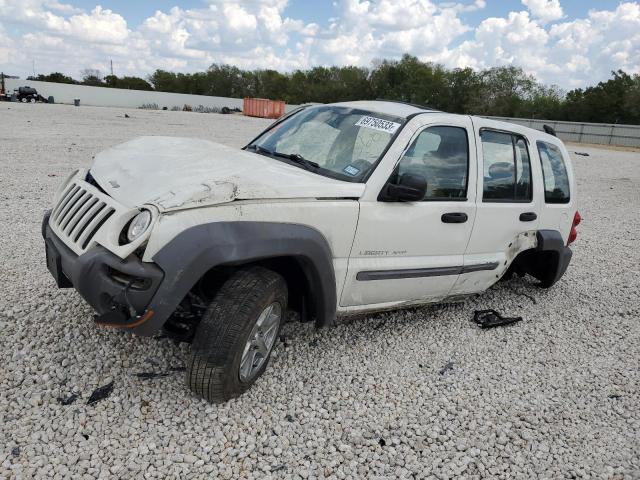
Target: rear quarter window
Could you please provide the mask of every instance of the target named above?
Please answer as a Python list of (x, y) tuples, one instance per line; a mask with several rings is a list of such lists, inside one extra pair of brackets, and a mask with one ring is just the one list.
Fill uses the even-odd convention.
[(537, 141), (537, 146), (541, 162), (543, 174), (545, 193), (545, 203), (569, 203), (570, 199), (570, 190), (569, 181), (564, 158), (559, 147), (550, 143), (542, 141)]

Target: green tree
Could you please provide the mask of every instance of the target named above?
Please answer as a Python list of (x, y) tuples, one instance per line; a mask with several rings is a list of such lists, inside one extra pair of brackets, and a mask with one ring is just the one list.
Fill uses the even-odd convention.
[(112, 88), (128, 89), (141, 90), (153, 90), (152, 86), (145, 80), (141, 78), (137, 77), (131, 77), (125, 76), (120, 78), (114, 75), (109, 75), (104, 78), (105, 86)]
[(57, 83), (73, 84), (77, 84), (78, 82), (74, 80), (74, 79), (59, 72), (54, 72), (47, 75), (40, 74), (35, 77), (30, 77), (27, 79), (32, 80), (43, 81)]
[(82, 84), (90, 86), (104, 86), (102, 79), (102, 75), (100, 70), (94, 69), (85, 69), (81, 71), (82, 79)]

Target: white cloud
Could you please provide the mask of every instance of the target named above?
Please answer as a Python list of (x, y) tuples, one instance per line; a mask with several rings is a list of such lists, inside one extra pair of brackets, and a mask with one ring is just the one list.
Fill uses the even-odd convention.
[(10, 37), (6, 35), (3, 29), (2, 24), (0, 24), (0, 65), (7, 64), (9, 63), (10, 55), (14, 48), (14, 42)]
[(545, 23), (558, 20), (562, 18), (564, 14), (559, 0), (521, 0), (524, 5), (528, 8), (532, 16)]
[(465, 13), (485, 9), (486, 0), (461, 0), (446, 2), (431, 0), (335, 0), (333, 18), (310, 23), (287, 15), (287, 0), (210, 0), (200, 8), (186, 9), (175, 7), (167, 11), (157, 11), (138, 25), (131, 25), (117, 12), (97, 6), (91, 10), (82, 10), (58, 0), (0, 0), (0, 63), (7, 72), (27, 75), (31, 73), (30, 61), (25, 65), (25, 59), (35, 59), (38, 72), (61, 71), (77, 77), (80, 70), (89, 67), (106, 71), (110, 59), (114, 60), (117, 74), (147, 75), (157, 68), (186, 71), (203, 70), (213, 63), (229, 63), (244, 68), (271, 68), (289, 71), (319, 65), (351, 64), (368, 66), (376, 58), (398, 58), (405, 52), (450, 67), (486, 68), (497, 65), (518, 65), (547, 83), (557, 83), (565, 88), (590, 84), (608, 78), (610, 70), (621, 68), (630, 72), (640, 72), (640, 3), (627, 1), (609, 9), (597, 9), (587, 12), (581, 18), (567, 19), (558, 0), (522, 0), (523, 7), (504, 16), (487, 18), (475, 25), (468, 25)]

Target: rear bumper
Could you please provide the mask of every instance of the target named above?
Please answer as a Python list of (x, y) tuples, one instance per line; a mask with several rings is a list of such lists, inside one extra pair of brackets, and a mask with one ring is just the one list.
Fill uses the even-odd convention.
[[(149, 304), (164, 278), (164, 272), (155, 264), (143, 262), (134, 255), (121, 259), (103, 247), (97, 246), (78, 256), (58, 238), (49, 226), (49, 211), (44, 216), (42, 227), (42, 234), (45, 241), (48, 267), (60, 289), (74, 287), (80, 294), (98, 313), (97, 322), (124, 328), (133, 328), (139, 326), (141, 321), (149, 318), (153, 314)], [(151, 335), (156, 332), (146, 329), (144, 335)]]

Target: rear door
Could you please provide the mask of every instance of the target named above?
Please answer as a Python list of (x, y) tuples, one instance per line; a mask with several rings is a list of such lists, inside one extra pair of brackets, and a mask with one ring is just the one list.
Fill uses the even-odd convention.
[[(518, 252), (531, 247), (535, 241), (541, 207), (542, 186), (533, 181), (540, 178), (539, 163), (533, 161), (535, 147), (524, 134), (518, 132), (518, 128), (504, 130), (504, 126), (490, 120), (474, 118), (478, 166), (476, 219), (464, 260), (467, 270), (456, 282), (451, 295), (479, 292), (487, 288), (502, 276)], [(484, 265), (483, 269), (473, 271), (472, 265)]]
[[(469, 117), (453, 115), (429, 114), (414, 118), (402, 132), (413, 131), (409, 136), (399, 138), (389, 152), (396, 159), (385, 158), (376, 171), (377, 179), (373, 177), (367, 184), (367, 190), (361, 199), (359, 220), (349, 261), (347, 278), (340, 303), (341, 307), (396, 305), (400, 303), (418, 303), (438, 300), (447, 297), (459, 274), (475, 217), (476, 161), (473, 128)], [(384, 202), (377, 200), (380, 190), (389, 178), (411, 172), (424, 176), (429, 184), (423, 201), (407, 202)]]

